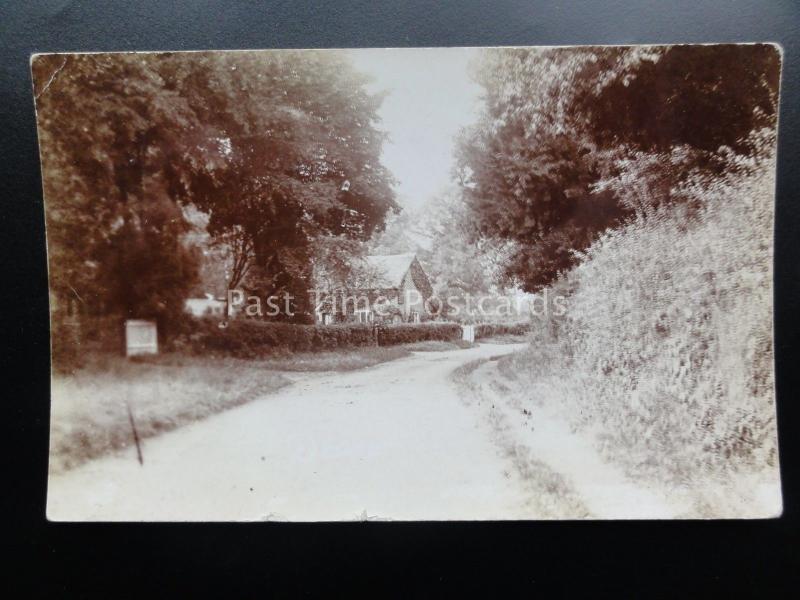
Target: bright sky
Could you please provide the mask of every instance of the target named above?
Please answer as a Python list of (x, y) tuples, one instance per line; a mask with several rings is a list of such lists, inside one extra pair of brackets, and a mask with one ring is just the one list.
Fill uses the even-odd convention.
[(478, 115), (480, 87), (469, 79), (468, 64), (479, 50), (470, 48), (436, 49), (373, 49), (348, 51), (356, 67), (374, 78), (369, 91), (389, 91), (380, 110), (382, 121), (380, 127), (389, 134), (389, 140), (384, 146), (382, 160), (398, 181), (398, 202), (410, 209), (418, 208), (445, 188), (450, 180), (453, 163), (454, 136), (464, 126), (473, 122)]

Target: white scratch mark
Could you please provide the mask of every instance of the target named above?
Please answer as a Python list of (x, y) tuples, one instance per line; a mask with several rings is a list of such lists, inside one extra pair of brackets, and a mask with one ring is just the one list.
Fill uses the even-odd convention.
[(39, 93), (34, 97), (37, 101), (48, 89), (55, 79), (59, 73), (63, 70), (67, 63), (67, 57), (65, 57), (63, 62), (53, 73), (45, 85)]

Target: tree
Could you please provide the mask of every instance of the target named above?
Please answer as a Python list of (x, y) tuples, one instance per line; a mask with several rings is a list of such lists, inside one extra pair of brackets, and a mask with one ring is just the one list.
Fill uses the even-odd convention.
[(641, 214), (681, 200), (680, 185), (701, 171), (719, 174), (742, 163), (730, 156), (751, 155), (764, 145), (754, 132), (773, 126), (776, 114), (779, 56), (774, 46), (744, 45), (613, 48), (502, 49), (486, 51), (474, 73), (485, 92), (484, 112), (477, 124), (464, 132), (458, 146), (458, 179), (477, 226), (477, 236), (514, 242), (514, 249), (505, 269), (505, 278), (535, 292), (575, 265), (579, 254), (605, 229), (615, 227), (636, 213)]
[(315, 241), (326, 236), (365, 241), (382, 224), (388, 212), (396, 208), (390, 175), (379, 161), (384, 136), (377, 128), (377, 110), (383, 97), (365, 92), (366, 79), (354, 71), (341, 55), (316, 52), (206, 54), (188, 67), (179, 54), (160, 67), (170, 87), (180, 92), (197, 115), (215, 122), (219, 162), (198, 165), (189, 178), (185, 191), (187, 199), (209, 214), (209, 231), (215, 238), (235, 231), (251, 244), (255, 259), (245, 283), (251, 292), (263, 296), (287, 293), (294, 298), (293, 312), (305, 321), (309, 319), (308, 291), (312, 280)]
[(120, 310), (125, 317), (141, 317), (157, 319), (162, 334), (168, 331), (174, 319), (183, 312), (185, 300), (198, 275), (198, 257), (196, 248), (186, 246), (180, 239), (189, 230), (181, 210), (165, 193), (151, 189), (147, 203), (113, 228), (110, 234), (95, 250), (95, 256), (101, 268), (97, 274), (97, 281), (104, 292), (104, 300), (114, 313)]
[(584, 49), (509, 50), (489, 50), (476, 71), (476, 78), (485, 89), (485, 108), (478, 123), (464, 132), (457, 147), (457, 177), (475, 226), (472, 238), (503, 241), (512, 244), (502, 273), (506, 284), (517, 285), (530, 292), (538, 291), (575, 263), (574, 251), (585, 248), (597, 233), (622, 221), (628, 212), (611, 193), (594, 189), (603, 175), (591, 141), (582, 129), (579, 116), (572, 113), (573, 100), (580, 87), (592, 83), (591, 75), (598, 73), (595, 52), (605, 53), (607, 61), (622, 63), (623, 54), (617, 49), (590, 50)]
[[(223, 247), (230, 262), (230, 283), (246, 282), (253, 292), (265, 296), (287, 291), (296, 297), (298, 313), (308, 315), (306, 292), (312, 268), (314, 239), (325, 235), (365, 240), (382, 224), (387, 212), (395, 207), (391, 178), (379, 159), (384, 136), (375, 128), (381, 97), (365, 93), (365, 80), (339, 55), (314, 52), (253, 53), (48, 55), (37, 57), (33, 67), (42, 147), (52, 285), (58, 295), (77, 298), (96, 312), (165, 318), (181, 310), (191, 284), (195, 254), (184, 247), (189, 228), (183, 210), (192, 205), (208, 215), (207, 230), (217, 250)], [(150, 263), (153, 268), (141, 270), (133, 282), (127, 269)], [(138, 291), (147, 290), (147, 300)]]
[(176, 94), (164, 88), (164, 82), (151, 67), (155, 55), (41, 55), (32, 63), (43, 168), (51, 286), (57, 297), (75, 299), (86, 311), (132, 317), (156, 317), (163, 323), (183, 309), (183, 300), (195, 275), (196, 257), (181, 244), (187, 225), (170, 192), (175, 172), (180, 170), (190, 147), (185, 142), (203, 129), (187, 105)]
[(622, 144), (647, 152), (667, 152), (677, 146), (688, 146), (699, 151), (715, 153), (724, 145), (738, 154), (748, 155), (757, 149), (749, 134), (754, 130), (774, 127), (777, 115), (780, 57), (777, 47), (765, 44), (745, 45), (723, 44), (710, 46), (682, 45), (653, 49), (648, 59), (638, 61), (617, 72), (600, 88), (583, 88), (576, 97), (575, 110), (581, 112), (595, 141), (606, 148)]
[(495, 289), (500, 282), (502, 270), (510, 244), (480, 236), (472, 219), (469, 208), (460, 189), (453, 187), (433, 199), (427, 209), (424, 224), (430, 247), (424, 254), (428, 272), (437, 294), (443, 298), (454, 296), (462, 297), (466, 294), (485, 294)]
[(750, 45), (678, 46), (650, 48), (640, 61), (631, 61), (594, 88), (584, 88), (575, 98), (575, 111), (582, 115), (585, 131), (605, 157), (603, 188), (616, 194), (622, 203), (642, 217), (668, 206), (691, 199), (690, 215), (702, 200), (696, 195), (683, 193), (683, 188), (691, 182), (737, 172), (768, 154), (765, 150), (773, 146), (777, 113), (780, 64), (778, 48), (769, 45)]
[(368, 253), (376, 255), (385, 255), (415, 253), (420, 253), (422, 249), (420, 242), (424, 241), (426, 236), (420, 226), (424, 215), (406, 208), (402, 210), (391, 213), (387, 216), (383, 230), (376, 232), (368, 243)]

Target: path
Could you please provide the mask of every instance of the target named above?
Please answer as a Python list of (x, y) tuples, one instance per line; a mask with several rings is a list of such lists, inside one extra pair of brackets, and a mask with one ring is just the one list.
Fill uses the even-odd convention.
[(482, 344), (472, 349), (414, 354), (410, 357), (349, 373), (297, 374), (295, 384), (259, 400), (143, 442), (144, 466), (138, 465), (133, 450), (86, 463), (77, 469), (49, 478), (48, 517), (54, 520), (253, 520), (452, 519), (525, 518), (526, 489), (509, 472), (509, 461), (492, 441), (491, 427), (465, 405), (449, 376), (457, 367), (470, 361), (517, 351), (522, 345)]
[[(518, 396), (498, 387), (497, 383), (504, 380), (497, 372), (497, 362), (486, 362), (476, 369), (471, 378), (478, 409), (482, 409), (486, 419), (493, 424), (495, 442), (515, 459), (517, 471), (534, 473), (535, 480), (528, 483), (534, 499), (543, 504), (537, 510), (546, 518), (651, 519), (677, 518), (689, 509), (684, 502), (666, 491), (631, 479), (619, 468), (602, 460), (595, 447), (590, 433), (581, 435), (572, 431), (565, 421), (544, 406), (521, 406)], [(536, 490), (542, 488), (542, 468), (558, 476), (561, 489), (577, 501), (572, 506), (562, 498), (555, 501), (536, 496)], [(537, 464), (533, 467), (523, 464), (532, 460)]]

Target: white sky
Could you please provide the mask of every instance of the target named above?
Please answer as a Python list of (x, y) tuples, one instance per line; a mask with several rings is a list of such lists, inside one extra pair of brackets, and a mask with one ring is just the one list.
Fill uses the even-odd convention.
[(435, 49), (372, 49), (347, 51), (356, 68), (374, 78), (374, 83), (369, 86), (370, 91), (389, 91), (379, 112), (382, 122), (379, 126), (390, 135), (384, 146), (382, 160), (384, 165), (391, 170), (398, 182), (398, 201), (405, 207), (415, 210), (445, 188), (450, 180), (453, 162), (454, 135), (464, 126), (473, 122), (478, 115), (480, 87), (469, 79), (468, 64), (479, 50), (470, 48)]

